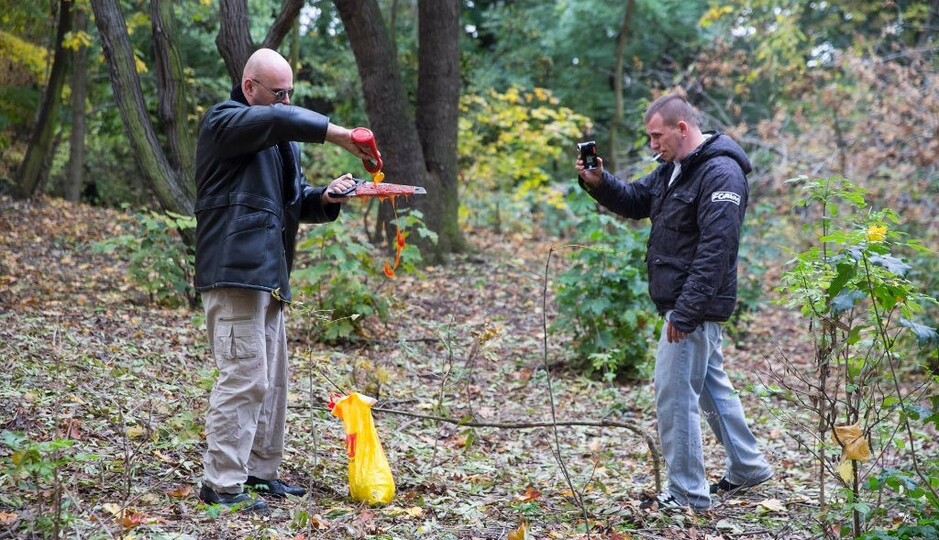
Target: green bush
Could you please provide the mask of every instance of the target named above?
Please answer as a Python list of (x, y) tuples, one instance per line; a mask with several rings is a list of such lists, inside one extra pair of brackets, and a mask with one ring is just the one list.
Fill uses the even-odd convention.
[(599, 372), (609, 379), (619, 376), (634, 377), (640, 375), (652, 357), (652, 348), (661, 327), (661, 320), (648, 296), (646, 269), (644, 259), (648, 227), (633, 229), (620, 219), (607, 214), (589, 216), (580, 224), (579, 245), (574, 245), (566, 258), (570, 266), (558, 276), (555, 288), (559, 314), (551, 329), (571, 336), (577, 359), (575, 366), (591, 374)]
[[(839, 525), (843, 536), (884, 538), (883, 523), (912, 532), (916, 527), (934, 525), (939, 505), (939, 469), (934, 448), (917, 449), (918, 439), (930, 439), (939, 422), (939, 399), (936, 375), (908, 384), (899, 377), (912, 373), (915, 341), (936, 341), (936, 329), (915, 321), (929, 307), (938, 303), (909, 278), (911, 266), (896, 254), (901, 251), (926, 253), (920, 243), (899, 230), (900, 216), (891, 209), (876, 210), (866, 203), (867, 192), (843, 177), (809, 179), (801, 177), (792, 181), (799, 183), (804, 194), (803, 201), (812, 218), (803, 237), (813, 241), (809, 248), (793, 255), (777, 289), (782, 304), (799, 309), (807, 324), (815, 349), (815, 374), (806, 378), (812, 394), (796, 402), (817, 416), (814, 447), (809, 447), (821, 468), (830, 472), (819, 477), (820, 493), (833, 493), (833, 507), (848, 514), (839, 524), (837, 513), (822, 518), (822, 527)], [(899, 462), (908, 468), (905, 474), (883, 468), (883, 464)], [(888, 511), (898, 508), (905, 514), (902, 521), (893, 520)], [(837, 430), (851, 428), (853, 440), (843, 440)], [(834, 481), (836, 490), (824, 490), (826, 481)], [(900, 533), (892, 538), (911, 537)], [(838, 444), (826, 442), (835, 437)]]
[[(331, 223), (316, 225), (298, 244), (298, 255), (303, 258), (295, 267), (292, 277), (295, 309), (300, 308), (308, 314), (317, 339), (328, 341), (347, 338), (357, 333), (366, 317), (377, 316), (382, 323), (388, 319), (391, 303), (390, 293), (381, 292), (382, 286), (388, 279), (383, 272), (383, 265), (395, 256), (390, 254), (379, 257), (374, 254), (379, 250), (368, 243), (359, 242), (349, 235), (348, 225), (339, 220)], [(412, 210), (399, 216), (396, 222), (404, 235), (410, 229), (423, 237), (434, 234), (425, 228), (420, 211)], [(421, 259), (419, 249), (407, 243), (402, 251), (400, 263), (396, 271), (398, 275), (414, 272)]]
[(95, 243), (92, 247), (94, 251), (101, 253), (112, 253), (118, 250), (128, 261), (128, 271), (131, 282), (145, 291), (149, 296), (150, 301), (173, 307), (185, 303), (192, 307), (197, 303), (193, 284), (194, 268), (194, 253), (184, 242), (181, 234), (195, 228), (195, 218), (168, 212), (164, 214), (153, 211), (137, 214), (128, 234)]

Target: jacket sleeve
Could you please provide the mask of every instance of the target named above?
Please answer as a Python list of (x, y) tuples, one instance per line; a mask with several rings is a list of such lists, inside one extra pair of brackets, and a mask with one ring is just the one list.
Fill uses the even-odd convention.
[(729, 158), (717, 158), (707, 165), (698, 199), (697, 218), (700, 234), (696, 250), (689, 269), (689, 274), (669, 320), (679, 330), (690, 333), (705, 321), (705, 314), (712, 302), (736, 302), (735, 296), (727, 298), (716, 298), (717, 291), (723, 290), (726, 280), (735, 279), (740, 233), (745, 213), (748, 195), (748, 184), (739, 166)]
[(290, 141), (321, 143), (325, 141), (329, 118), (314, 111), (299, 107), (281, 104), (266, 106), (246, 106), (237, 102), (229, 101), (210, 110), (204, 118), (200, 130), (200, 140), (210, 141), (216, 156), (221, 159), (229, 159), (240, 155), (254, 153), (281, 142)]
[(341, 210), (341, 204), (333, 203), (327, 203), (322, 200), (322, 196), (327, 187), (314, 187), (309, 185), (305, 179), (301, 183), (301, 210), (300, 221), (308, 223), (324, 223), (331, 222), (337, 219)]
[(595, 188), (588, 187), (582, 179), (578, 178), (580, 184), (588, 193), (592, 197), (609, 210), (625, 217), (635, 219), (641, 219), (649, 217), (650, 213), (652, 196), (649, 187), (656, 179), (658, 170), (634, 182), (627, 182), (604, 170), (600, 184)]

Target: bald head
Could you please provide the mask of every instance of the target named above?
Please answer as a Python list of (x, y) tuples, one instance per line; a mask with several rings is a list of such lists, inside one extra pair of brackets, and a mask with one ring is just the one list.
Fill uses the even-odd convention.
[(293, 87), (293, 74), (289, 62), (281, 55), (272, 49), (262, 48), (253, 53), (246, 62), (243, 72), (241, 85), (246, 98), (251, 105), (268, 105), (279, 102), (289, 103), (289, 97), (280, 101), (275, 98), (276, 93), (283, 90), (291, 91)]

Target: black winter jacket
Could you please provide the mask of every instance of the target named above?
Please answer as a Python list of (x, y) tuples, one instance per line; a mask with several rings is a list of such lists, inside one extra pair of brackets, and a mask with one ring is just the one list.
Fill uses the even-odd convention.
[(197, 220), (195, 286), (200, 291), (221, 287), (237, 287), (279, 292), (283, 298), (290, 300), (289, 275), (292, 267), (296, 237), (300, 222), (328, 222), (338, 218), (341, 204), (324, 203), (321, 199), (325, 187), (313, 188), (307, 182), (300, 167), (300, 147), (295, 141), (324, 143), (329, 119), (313, 111), (289, 105), (249, 106), (239, 86), (232, 91), (231, 99), (211, 107), (201, 120), (196, 159), (197, 198), (195, 212)]
[(737, 258), (741, 228), (748, 200), (748, 185), (745, 175), (751, 171), (751, 165), (742, 148), (725, 134), (715, 133), (681, 161), (681, 172), (669, 188), (668, 183), (674, 167), (672, 162), (662, 164), (650, 174), (630, 184), (605, 171), (600, 186), (588, 191), (601, 205), (630, 219), (652, 218), (646, 258), (649, 278), (649, 293), (661, 314), (671, 310), (670, 322), (679, 330), (688, 333), (693, 332), (704, 321), (726, 321), (736, 308), (737, 274)]

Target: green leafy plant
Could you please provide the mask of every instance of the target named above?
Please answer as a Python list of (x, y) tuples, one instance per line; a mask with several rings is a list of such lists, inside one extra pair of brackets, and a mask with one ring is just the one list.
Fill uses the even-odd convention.
[[(61, 476), (62, 469), (75, 462), (92, 460), (95, 456), (85, 453), (72, 454), (68, 452), (75, 442), (68, 439), (54, 439), (50, 441), (34, 442), (21, 433), (4, 430), (0, 435), (0, 443), (11, 451), (8, 457), (0, 461), (0, 489), (6, 484), (8, 488), (35, 495), (33, 502), (36, 506), (36, 518), (30, 525), (34, 530), (58, 539), (64, 529), (74, 518), (69, 511), (72, 502), (64, 495), (64, 488)], [(4, 501), (5, 497), (0, 496), (0, 502), (16, 506), (27, 504), (22, 500), (8, 500)]]
[[(387, 259), (374, 256), (378, 248), (349, 236), (348, 226), (338, 221), (313, 227), (297, 247), (302, 253), (303, 260), (293, 272), (295, 298), (294, 309), (304, 309), (309, 315), (318, 340), (331, 341), (350, 337), (358, 331), (365, 317), (376, 316), (381, 321), (387, 321), (391, 304), (391, 295), (381, 291), (382, 286), (389, 279), (383, 274), (382, 266)], [(399, 226), (404, 235), (409, 231), (435, 240), (435, 234), (424, 227), (421, 212), (413, 210), (401, 214), (394, 223)], [(414, 272), (421, 259), (419, 249), (407, 243), (401, 253), (397, 274)]]
[[(914, 522), (920, 517), (934, 516), (939, 509), (939, 468), (936, 455), (921, 455), (916, 444), (926, 425), (939, 423), (936, 377), (927, 377), (922, 384), (904, 385), (902, 379), (916, 358), (911, 340), (901, 339), (911, 333), (920, 340), (935, 339), (936, 330), (913, 320), (925, 307), (937, 303), (906, 278), (911, 267), (892, 253), (899, 249), (924, 252), (924, 248), (897, 230), (899, 218), (891, 209), (875, 210), (866, 205), (864, 190), (844, 178), (810, 179), (803, 177), (793, 180), (802, 186), (805, 205), (813, 216), (807, 227), (814, 244), (792, 258), (778, 288), (782, 304), (797, 308), (808, 321), (815, 352), (815, 373), (797, 393), (805, 403), (818, 418), (813, 451), (819, 467), (819, 496), (824, 530), (828, 531), (838, 508), (850, 514), (850, 521), (840, 523), (841, 534), (857, 537), (876, 529), (886, 515), (889, 491), (896, 496), (889, 502), (901, 506)], [(868, 464), (875, 452), (905, 461), (912, 474), (900, 475), (880, 469), (881, 464)], [(837, 488), (831, 496), (826, 490), (826, 479), (833, 479)]]
[(648, 228), (632, 229), (621, 220), (605, 213), (585, 218), (580, 228), (580, 239), (584, 246), (574, 246), (567, 259), (569, 266), (556, 279), (556, 298), (559, 314), (551, 329), (571, 334), (580, 368), (590, 373), (599, 372), (609, 379), (618, 375), (637, 376), (651, 358), (650, 343), (654, 342), (662, 323), (647, 293), (647, 281), (644, 257)]
[(169, 212), (165, 213), (151, 212), (138, 213), (129, 233), (94, 244), (92, 249), (101, 253), (112, 253), (118, 250), (129, 261), (128, 272), (132, 283), (146, 292), (151, 302), (169, 306), (179, 306), (185, 301), (191, 307), (197, 303), (193, 285), (194, 265), (194, 253), (184, 242), (181, 234), (195, 228), (195, 218)]

